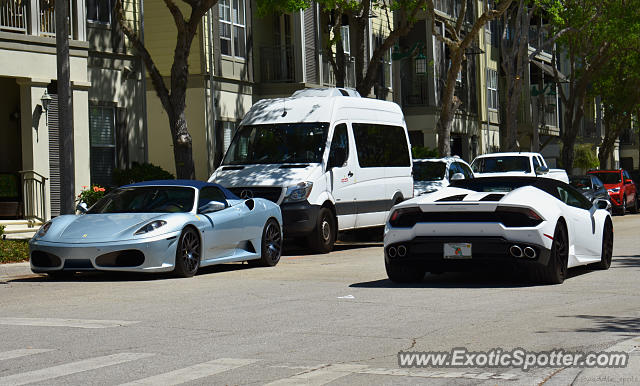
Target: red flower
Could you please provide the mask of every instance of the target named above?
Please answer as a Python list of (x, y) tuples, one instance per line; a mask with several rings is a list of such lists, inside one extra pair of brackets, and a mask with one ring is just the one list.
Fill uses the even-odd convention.
[(98, 186), (94, 186), (93, 189), (94, 192), (98, 192), (99, 191), (99, 187)]
[(99, 188), (100, 193), (101, 192), (105, 192), (105, 188)]

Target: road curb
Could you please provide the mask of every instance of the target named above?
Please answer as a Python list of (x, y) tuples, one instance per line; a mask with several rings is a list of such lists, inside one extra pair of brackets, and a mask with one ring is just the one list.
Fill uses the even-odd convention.
[(17, 276), (21, 276), (20, 277), (33, 274), (33, 272), (31, 271), (29, 262), (23, 262), (19, 263), (0, 264), (0, 281), (11, 279)]

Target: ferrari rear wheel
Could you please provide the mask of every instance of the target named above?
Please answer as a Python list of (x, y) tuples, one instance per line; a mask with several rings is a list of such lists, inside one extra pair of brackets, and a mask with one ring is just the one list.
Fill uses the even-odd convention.
[(608, 221), (604, 225), (601, 257), (601, 261), (595, 264), (597, 269), (607, 270), (610, 266), (612, 261), (613, 241), (613, 228), (611, 223)]
[(280, 225), (275, 219), (271, 218), (267, 222), (264, 227), (262, 237), (261, 254), (261, 258), (256, 261), (257, 265), (268, 267), (274, 266), (279, 262), (282, 251), (282, 235)]
[(174, 271), (173, 271), (176, 276), (185, 278), (194, 276), (198, 269), (200, 264), (201, 254), (201, 242), (196, 230), (191, 227), (187, 227), (183, 231), (179, 239), (176, 254)]
[(549, 260), (546, 266), (540, 267), (536, 267), (533, 271), (533, 279), (537, 282), (548, 284), (561, 284), (566, 279), (568, 270), (568, 261), (569, 241), (566, 226), (562, 223), (558, 223), (555, 230)]
[(422, 281), (424, 277), (426, 272), (424, 268), (422, 268), (408, 264), (390, 264), (385, 261), (385, 266), (388, 277), (392, 282), (397, 283), (416, 283)]

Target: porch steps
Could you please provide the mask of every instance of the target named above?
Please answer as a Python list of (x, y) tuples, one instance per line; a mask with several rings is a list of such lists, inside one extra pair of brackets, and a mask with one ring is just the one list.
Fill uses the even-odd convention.
[(27, 239), (32, 237), (42, 224), (42, 222), (35, 220), (0, 220), (0, 225), (4, 225), (5, 227), (3, 234), (8, 239)]

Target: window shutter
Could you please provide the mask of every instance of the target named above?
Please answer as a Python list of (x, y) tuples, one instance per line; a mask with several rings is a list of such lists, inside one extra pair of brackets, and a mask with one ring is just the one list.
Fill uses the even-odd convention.
[(50, 205), (51, 217), (59, 216), (61, 208), (61, 194), (60, 187), (61, 183), (60, 174), (59, 126), (58, 115), (58, 98), (56, 94), (51, 94), (52, 99), (47, 110), (47, 118), (49, 138), (49, 183)]
[(304, 52), (306, 71), (306, 82), (311, 83), (318, 84), (320, 83), (318, 73), (318, 58), (316, 34), (317, 32), (317, 6), (314, 2), (312, 6), (304, 11), (304, 25), (305, 43)]

